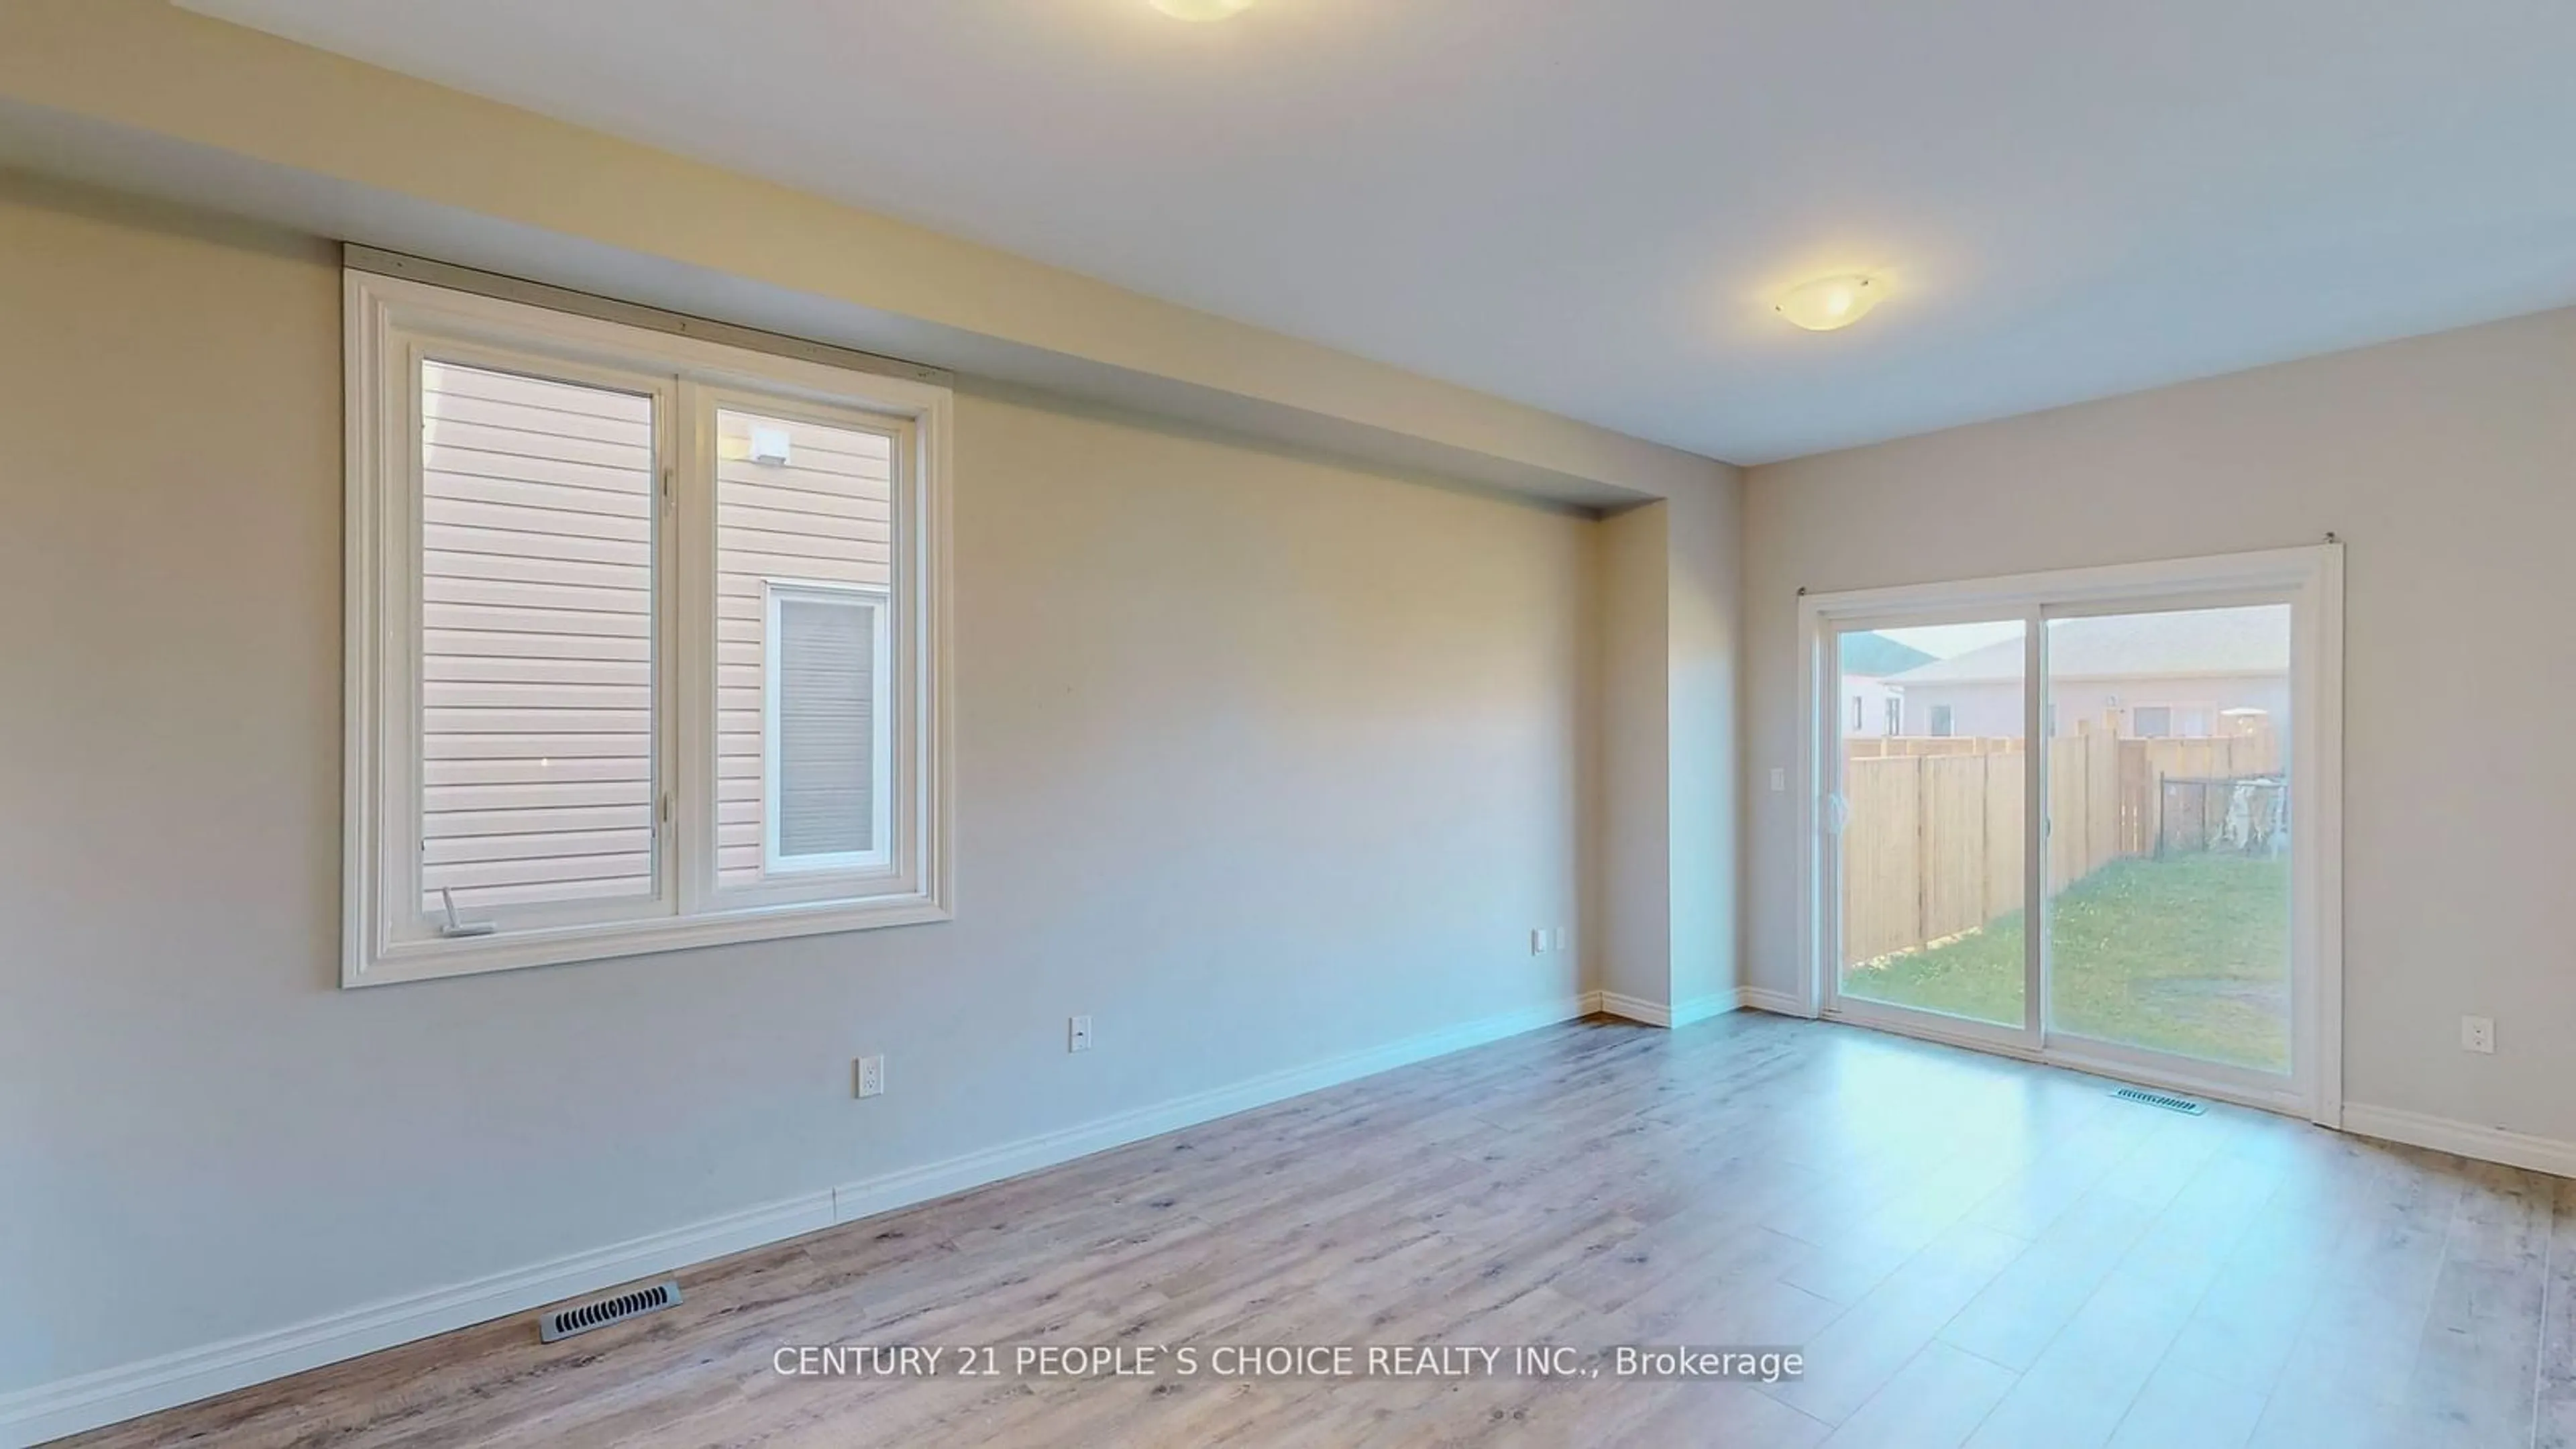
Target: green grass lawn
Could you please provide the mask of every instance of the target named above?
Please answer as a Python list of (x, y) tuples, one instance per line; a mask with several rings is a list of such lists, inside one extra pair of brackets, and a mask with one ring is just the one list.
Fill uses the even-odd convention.
[[(2052, 917), (2053, 1030), (2270, 1071), (2288, 1069), (2289, 879), (2287, 862), (2215, 853), (2116, 861), (2059, 895)], [(1935, 948), (1848, 971), (1844, 991), (1867, 999), (2017, 1025), (2022, 1019), (2024, 919), (2019, 911)]]

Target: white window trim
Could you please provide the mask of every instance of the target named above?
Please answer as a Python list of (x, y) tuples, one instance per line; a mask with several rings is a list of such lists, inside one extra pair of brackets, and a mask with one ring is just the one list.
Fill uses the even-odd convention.
[[(872, 877), (892, 868), (892, 791), (882, 786), (872, 791), (871, 850), (788, 857), (780, 849), (782, 807), (778, 681), (781, 677), (781, 604), (793, 599), (868, 606), (874, 639), (871, 656), (875, 700), (890, 700), (891, 650), (889, 597), (885, 589), (864, 585), (798, 580), (763, 580), (764, 634), (762, 716), (763, 875), (793, 881), (802, 886), (835, 876)], [(892, 779), (892, 732), (881, 718), (872, 721), (873, 779), (884, 783)]]
[[(2097, 1043), (2063, 1048), (2017, 1040), (2015, 1034), (1965, 1022), (1946, 1032), (1891, 1017), (1862, 1023), (2206, 1095), (2306, 1117), (2321, 1126), (2340, 1128), (2344, 1117), (2343, 812), (2344, 549), (2330, 541), (2323, 545), (1836, 593), (1801, 594), (1798, 611), (1800, 638), (1800, 964), (1799, 1010), (1810, 1017), (1831, 1013), (1836, 903), (1825, 899), (1826, 854), (1834, 848), (1832, 754), (1816, 725), (1818, 702), (1836, 676), (1829, 648), (1836, 629), (1858, 619), (1873, 627), (1971, 622), (2021, 614), (2042, 634), (2047, 618), (2145, 611), (2162, 601), (2189, 608), (2224, 607), (2228, 590), (2243, 591), (2243, 603), (2290, 603), (2294, 609), (2292, 790), (2301, 814), (2292, 838), (2293, 1069), (2287, 1086), (2213, 1065), (2177, 1073), (2168, 1061)], [(2045, 858), (2036, 833), (2026, 842), (2025, 861)], [(2044, 645), (2031, 644), (2034, 663), (2044, 663)]]
[[(346, 432), (343, 986), (363, 986), (952, 918), (949, 519), (953, 393), (930, 383), (834, 367), (354, 270), (344, 274)], [(445, 357), (544, 355), (569, 375), (648, 381), (656, 393), (658, 453), (668, 492), (657, 555), (656, 782), (672, 809), (656, 840), (656, 896), (632, 917), (553, 925), (532, 915), (488, 936), (422, 937), (419, 921), (415, 774), (420, 465), (417, 368), (424, 341)], [(890, 596), (903, 625), (886, 652), (897, 706), (879, 733), (894, 748), (887, 803), (893, 869), (873, 873), (866, 897), (779, 900), (715, 890), (714, 436), (696, 420), (709, 396), (769, 407), (801, 401), (820, 412), (860, 412), (907, 438), (892, 482), (899, 537)]]

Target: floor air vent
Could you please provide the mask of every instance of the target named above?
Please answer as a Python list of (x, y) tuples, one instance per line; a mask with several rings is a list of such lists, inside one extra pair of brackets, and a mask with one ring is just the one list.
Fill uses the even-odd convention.
[(2206, 1110), (2205, 1105), (2188, 1099), (2131, 1087), (2122, 1087), (2111, 1094), (2118, 1098), (2189, 1115), (2203, 1115)]
[(541, 1341), (550, 1342), (679, 1304), (683, 1299), (676, 1280), (668, 1280), (647, 1288), (621, 1293), (544, 1313), (540, 1319)]

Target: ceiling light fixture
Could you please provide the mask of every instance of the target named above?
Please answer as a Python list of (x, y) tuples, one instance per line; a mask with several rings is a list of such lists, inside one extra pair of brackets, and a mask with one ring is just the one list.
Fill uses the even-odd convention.
[(1792, 324), (1810, 331), (1829, 331), (1845, 327), (1861, 319), (1877, 304), (1886, 290), (1883, 283), (1867, 275), (1851, 274), (1820, 278), (1792, 288), (1775, 303), (1775, 310)]
[(1205, 22), (1227, 19), (1249, 8), (1255, 0), (1150, 0), (1154, 7), (1169, 16), (1186, 21)]

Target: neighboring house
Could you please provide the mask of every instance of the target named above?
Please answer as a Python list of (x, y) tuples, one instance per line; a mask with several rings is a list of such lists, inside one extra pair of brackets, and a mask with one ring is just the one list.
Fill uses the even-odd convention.
[[(2243, 729), (2258, 717), (2285, 723), (2289, 698), (2289, 611), (2284, 605), (2056, 620), (2049, 625), (2050, 691), (2047, 734), (2074, 735), (2082, 723), (2132, 738), (2197, 738)], [(1884, 682), (1902, 694), (1905, 735), (2020, 737), (2024, 732), (2025, 642), (2017, 638), (1909, 669)]]
[(1840, 726), (1845, 736), (1890, 736), (1904, 733), (1901, 693), (1887, 683), (1888, 676), (1899, 674), (1934, 660), (1933, 655), (1871, 631), (1841, 634), (1839, 648), (1842, 698)]
[[(447, 889), (460, 909), (651, 896), (655, 884), (656, 742), (650, 668), (658, 605), (651, 588), (658, 475), (652, 398), (431, 360), (422, 364), (423, 907), (436, 912)], [(753, 887), (782, 872), (864, 866), (884, 847), (885, 740), (876, 727), (885, 690), (889, 448), (882, 435), (719, 409), (713, 620), (670, 623), (716, 631), (717, 707), (711, 741), (717, 778), (718, 888)]]

